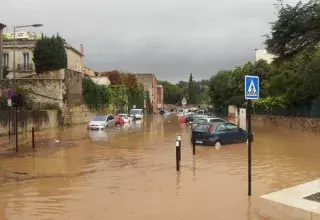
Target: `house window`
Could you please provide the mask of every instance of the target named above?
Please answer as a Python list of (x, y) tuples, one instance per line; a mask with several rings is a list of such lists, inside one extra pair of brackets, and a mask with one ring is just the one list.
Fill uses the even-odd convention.
[(9, 64), (9, 55), (5, 53), (4, 55), (3, 53), (3, 57), (4, 63), (3, 61), (4, 67), (8, 68)]
[(28, 69), (29, 61), (29, 53), (23, 53), (23, 69), (26, 69), (24, 70)]

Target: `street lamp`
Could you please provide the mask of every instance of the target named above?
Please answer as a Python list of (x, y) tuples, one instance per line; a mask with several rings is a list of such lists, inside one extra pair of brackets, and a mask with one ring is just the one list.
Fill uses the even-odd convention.
[(15, 58), (16, 42), (16, 29), (20, 28), (31, 27), (40, 27), (44, 25), (41, 24), (34, 24), (30, 25), (26, 25), (16, 26), (14, 28), (14, 35), (13, 48), (14, 46), (13, 51), (13, 70), (14, 86), (16, 83), (16, 67)]
[(4, 24), (0, 23), (0, 79), (4, 78), (3, 77), (3, 53), (2, 55), (3, 46), (2, 33), (3, 29), (7, 26)]

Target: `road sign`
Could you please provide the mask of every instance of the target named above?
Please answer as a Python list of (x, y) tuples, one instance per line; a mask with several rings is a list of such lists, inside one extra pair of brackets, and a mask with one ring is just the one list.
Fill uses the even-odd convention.
[(182, 100), (182, 105), (186, 105), (187, 103), (186, 99), (185, 98), (184, 96)]
[(136, 107), (136, 105), (133, 105), (134, 110)]
[(13, 93), (13, 92), (10, 88), (8, 89), (7, 90), (7, 97), (8, 99), (12, 99)]
[(7, 99), (8, 107), (12, 107), (12, 99)]
[(258, 76), (254, 76), (246, 75), (245, 78), (245, 88), (244, 86), (245, 94), (245, 99), (248, 100), (252, 100), (259, 99), (260, 86), (259, 83), (259, 78)]

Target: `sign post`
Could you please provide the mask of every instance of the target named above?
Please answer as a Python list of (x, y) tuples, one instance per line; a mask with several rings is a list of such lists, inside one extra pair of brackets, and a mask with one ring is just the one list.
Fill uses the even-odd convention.
[(13, 93), (12, 89), (8, 88), (10, 89), (7, 89), (7, 97), (8, 113), (8, 132), (9, 142), (11, 139), (11, 128), (10, 123), (11, 125), (11, 115), (12, 99)]
[(183, 108), (185, 108), (185, 106), (187, 103), (185, 96), (184, 98), (183, 96), (182, 103)]
[(251, 100), (255, 100), (259, 99), (260, 86), (259, 83), (259, 77), (255, 76), (246, 75), (245, 78), (244, 87), (245, 95), (245, 99), (248, 100), (247, 104), (247, 108), (248, 118), (247, 116), (248, 124), (248, 196), (251, 196), (252, 186), (251, 188), (252, 180), (252, 176), (251, 172), (252, 164), (252, 139), (251, 116), (252, 104)]

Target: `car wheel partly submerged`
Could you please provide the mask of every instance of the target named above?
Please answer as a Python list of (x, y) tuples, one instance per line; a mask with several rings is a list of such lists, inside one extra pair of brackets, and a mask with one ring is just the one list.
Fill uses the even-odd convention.
[(222, 144), (220, 140), (217, 140), (214, 144), (214, 145), (216, 149), (220, 149)]

